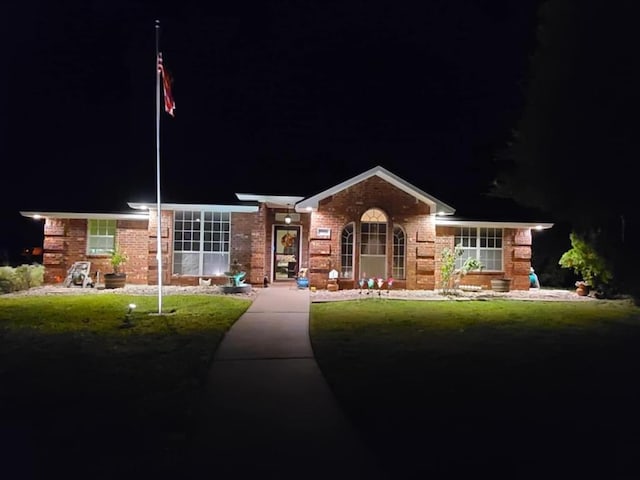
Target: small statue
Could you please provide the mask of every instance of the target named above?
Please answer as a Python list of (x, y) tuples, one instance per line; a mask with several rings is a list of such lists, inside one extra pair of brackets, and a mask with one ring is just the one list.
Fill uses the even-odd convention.
[(230, 266), (230, 271), (224, 274), (228, 276), (231, 286), (237, 287), (245, 284), (244, 279), (247, 273), (241, 270), (242, 265), (238, 263), (236, 258)]

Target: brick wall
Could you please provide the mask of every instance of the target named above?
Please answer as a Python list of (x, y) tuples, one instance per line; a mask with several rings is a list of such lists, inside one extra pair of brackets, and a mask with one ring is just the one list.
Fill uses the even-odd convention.
[[(260, 210), (256, 213), (231, 213), (231, 229), (230, 262), (237, 261), (242, 266), (242, 270), (246, 272), (245, 282), (253, 284), (261, 284), (263, 279), (264, 261), (264, 214), (264, 210)], [(254, 248), (257, 248), (254, 255)]]
[[(51, 219), (47, 218), (44, 225), (43, 264), (45, 268), (44, 283), (49, 284), (55, 284), (63, 282), (68, 270), (75, 261), (91, 261), (90, 275), (96, 280), (99, 271), (101, 283), (103, 274), (112, 272), (109, 255), (87, 255), (87, 239), (88, 219)], [(122, 270), (127, 273), (127, 283), (140, 284), (147, 284), (147, 264), (146, 260), (147, 242), (147, 220), (118, 220), (116, 224), (116, 241), (122, 251), (128, 255), (129, 259)]]
[[(420, 289), (433, 289), (435, 284), (435, 223), (430, 211), (430, 207), (378, 177), (371, 177), (320, 202), (318, 210), (311, 215), (310, 230), (310, 284), (318, 288), (326, 288), (328, 273), (331, 269), (341, 270), (340, 255), (341, 234), (344, 227), (353, 221), (355, 227), (354, 270), (359, 276), (360, 222), (361, 215), (371, 208), (378, 208), (387, 214), (389, 222), (387, 241), (387, 273), (390, 277), (392, 270), (392, 256), (393, 226), (399, 226), (405, 231), (406, 251), (406, 280), (398, 279), (395, 284), (397, 288)], [(321, 239), (314, 236), (318, 228), (331, 228), (331, 238)], [(340, 280), (344, 287), (353, 285), (353, 281)]]
[[(162, 284), (174, 284), (176, 279), (170, 274), (173, 270), (172, 264), (173, 254), (173, 247), (171, 243), (173, 224), (173, 212), (163, 210), (161, 215), (160, 232), (160, 240), (162, 268)], [(157, 211), (151, 210), (149, 213), (149, 217), (146, 240), (147, 244), (147, 283), (150, 285), (158, 285), (158, 262), (157, 258), (158, 242), (158, 234)]]

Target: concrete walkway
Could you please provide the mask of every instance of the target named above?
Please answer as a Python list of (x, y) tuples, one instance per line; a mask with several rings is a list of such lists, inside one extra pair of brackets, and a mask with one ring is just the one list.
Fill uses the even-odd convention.
[(197, 472), (195, 478), (361, 479), (380, 479), (374, 459), (367, 451), (338, 405), (315, 361), (309, 337), (309, 291), (291, 285), (281, 286), (274, 285), (260, 291), (248, 311), (233, 325), (219, 346), (208, 379), (208, 389), (203, 408), (203, 418), (196, 438), (194, 466)]

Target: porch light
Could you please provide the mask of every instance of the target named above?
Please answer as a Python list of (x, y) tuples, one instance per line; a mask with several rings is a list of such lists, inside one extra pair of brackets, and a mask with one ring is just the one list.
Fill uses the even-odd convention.
[(292, 219), (292, 218), (289, 211), (290, 209), (289, 204), (288, 206), (288, 211), (286, 216), (285, 216), (284, 220), (287, 225), (291, 223)]

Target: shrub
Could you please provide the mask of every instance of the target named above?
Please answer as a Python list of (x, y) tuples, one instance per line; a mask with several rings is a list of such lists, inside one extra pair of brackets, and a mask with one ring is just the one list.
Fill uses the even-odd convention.
[(572, 248), (563, 254), (558, 263), (563, 268), (570, 268), (588, 284), (592, 287), (597, 287), (601, 284), (608, 284), (612, 278), (612, 274), (605, 260), (590, 244), (573, 232), (571, 232), (570, 237)]
[(14, 268), (8, 266), (0, 267), (0, 293), (8, 293), (23, 290), (42, 285), (44, 278), (44, 266), (37, 264), (27, 265), (25, 264)]

